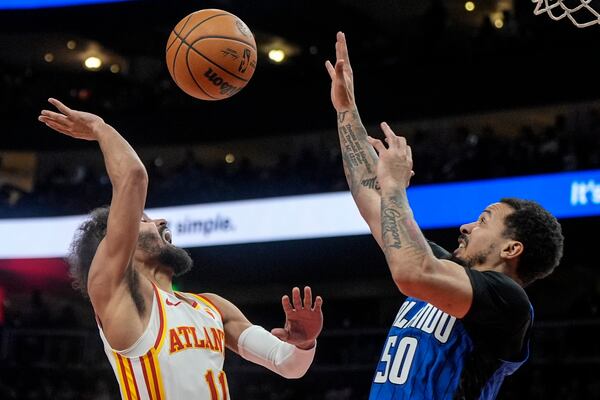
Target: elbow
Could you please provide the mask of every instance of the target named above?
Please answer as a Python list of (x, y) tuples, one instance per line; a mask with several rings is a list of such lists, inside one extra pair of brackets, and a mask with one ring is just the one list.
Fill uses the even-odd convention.
[(400, 268), (397, 266), (392, 267), (390, 264), (391, 270), (392, 278), (398, 289), (402, 293), (407, 296), (414, 297), (415, 287), (418, 287), (419, 277), (419, 273), (415, 271), (410, 271), (404, 268)]
[(146, 169), (142, 163), (140, 161), (139, 165), (137, 165), (131, 168), (128, 172), (128, 177), (132, 180), (147, 185), (148, 181), (148, 175)]
[(133, 166), (127, 170), (124, 176), (120, 185), (122, 188), (135, 189), (143, 190), (145, 194), (148, 184), (148, 175), (146, 170), (144, 166), (140, 163), (140, 165)]

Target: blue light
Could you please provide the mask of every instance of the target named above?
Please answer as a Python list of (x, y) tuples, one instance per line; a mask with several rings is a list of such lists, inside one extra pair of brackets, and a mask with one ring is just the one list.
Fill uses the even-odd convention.
[(128, 0), (0, 0), (0, 9), (29, 9), (42, 8), (59, 7), (74, 6), (117, 2), (130, 1)]
[(408, 198), (419, 226), (424, 229), (448, 227), (457, 227), (462, 224), (474, 221), (485, 207), (506, 197), (514, 197), (533, 200), (538, 202), (558, 218), (569, 218), (600, 215), (600, 170), (591, 170), (569, 173), (560, 173), (488, 180), (420, 186), (408, 189)]

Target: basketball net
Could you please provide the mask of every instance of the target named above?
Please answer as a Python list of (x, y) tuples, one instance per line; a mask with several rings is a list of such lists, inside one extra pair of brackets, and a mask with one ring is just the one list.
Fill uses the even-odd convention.
[(532, 0), (533, 3), (537, 3), (534, 11), (535, 15), (546, 13), (554, 20), (559, 20), (566, 17), (571, 20), (572, 23), (579, 28), (585, 28), (596, 24), (600, 24), (600, 13), (593, 8), (590, 4), (593, 0), (570, 0), (570, 3), (577, 4), (571, 7), (570, 7), (564, 3), (568, 0)]

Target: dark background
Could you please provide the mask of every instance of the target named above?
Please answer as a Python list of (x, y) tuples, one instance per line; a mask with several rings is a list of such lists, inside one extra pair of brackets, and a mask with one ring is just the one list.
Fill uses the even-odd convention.
[[(331, 128), (332, 119), (324, 61), (334, 58), (335, 33), (340, 30), (346, 32), (356, 76), (356, 89), (359, 105), (366, 120), (409, 119), (595, 98), (598, 91), (598, 29), (577, 29), (565, 20), (556, 23), (545, 16), (533, 17), (533, 4), (527, 0), (515, 0), (511, 11), (507, 11), (503, 30), (490, 26), (489, 11), (499, 7), (495, 0), (477, 1), (474, 13), (465, 12), (463, 1), (370, 0), (296, 1), (155, 1), (149, 0), (93, 6), (22, 11), (4, 11), (0, 13), (1, 51), (4, 69), (24, 74), (22, 87), (5, 88), (2, 94), (7, 104), (3, 109), (3, 147), (29, 149), (74, 146), (79, 143), (42, 134), (34, 117), (49, 95), (80, 105), (70, 94), (72, 90), (88, 89), (89, 95), (83, 106), (119, 123), (123, 130), (129, 133), (134, 144), (199, 142), (237, 137), (292, 134), (310, 129)], [(168, 33), (181, 18), (200, 8), (223, 8), (241, 17), (255, 33), (261, 50), (279, 36), (298, 52), (282, 65), (275, 65), (261, 52), (256, 73), (242, 95), (218, 102), (199, 102), (174, 88), (163, 61)], [(129, 67), (127, 73), (112, 74), (105, 69), (97, 73), (83, 71), (71, 52), (64, 52), (65, 43), (72, 38), (95, 41)], [(43, 56), (48, 50), (56, 53), (54, 63), (44, 63)]]

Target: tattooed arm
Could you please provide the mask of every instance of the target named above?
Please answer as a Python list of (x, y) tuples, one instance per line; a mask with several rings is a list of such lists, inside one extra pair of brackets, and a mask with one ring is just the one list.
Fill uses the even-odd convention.
[(375, 239), (382, 248), (383, 246), (381, 231), (380, 196), (380, 190), (376, 176), (376, 168), (378, 160), (377, 154), (367, 140), (367, 133), (361, 122), (357, 109), (353, 110), (344, 112), (338, 112), (338, 131), (345, 175), (350, 191), (362, 217), (368, 224)]
[(378, 244), (382, 247), (380, 208), (380, 196), (376, 176), (377, 154), (367, 140), (367, 133), (360, 119), (354, 96), (353, 81), (353, 73), (350, 65), (345, 37), (343, 33), (338, 32), (336, 46), (336, 62), (335, 67), (327, 60), (326, 66), (332, 81), (331, 98), (337, 113), (338, 130), (345, 175), (352, 195), (361, 215), (365, 220)]
[(380, 140), (368, 139), (378, 152), (380, 157), (377, 170), (378, 180), (381, 184), (381, 215), (383, 248), (392, 277), (400, 291), (406, 295), (426, 301), (451, 315), (460, 318), (466, 314), (471, 305), (473, 294), (472, 286), (464, 268), (448, 260), (437, 260), (415, 220), (407, 198), (406, 190), (411, 176), (412, 164), (412, 156), (410, 148), (403, 137), (396, 136), (386, 124), (381, 124), (390, 148), (385, 147)]

